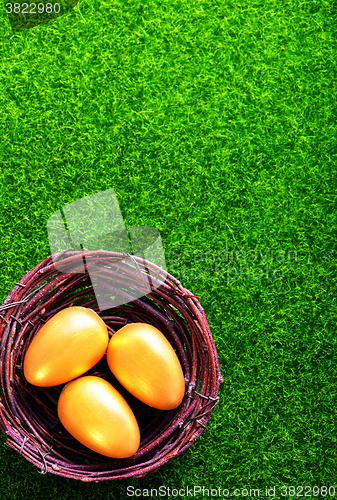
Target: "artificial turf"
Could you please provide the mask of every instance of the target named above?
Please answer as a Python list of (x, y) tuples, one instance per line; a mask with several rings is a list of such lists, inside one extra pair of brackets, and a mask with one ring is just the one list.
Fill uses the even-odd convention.
[(0, 42), (0, 239), (1, 301), (26, 272), (50, 254), (46, 220), (63, 206), (91, 194), (114, 188), (127, 227), (144, 225), (157, 228), (162, 236), (168, 270), (201, 300), (216, 344), (224, 383), (220, 387), (220, 401), (197, 443), (155, 473), (141, 478), (96, 484), (64, 479), (52, 474), (39, 475), (35, 467), (1, 442), (0, 499), (66, 500), (128, 498), (127, 486), (137, 487), (142, 498), (153, 488), (207, 488), (193, 498), (214, 496), (214, 489), (240, 489), (239, 498), (255, 496), (249, 489), (259, 489), (260, 497), (275, 486), (275, 498), (332, 496), (337, 485), (336, 358), (336, 238), (337, 86), (336, 3), (331, 0), (199, 1), (82, 0), (74, 9), (51, 22), (13, 34), (4, 7), (1, 3)]

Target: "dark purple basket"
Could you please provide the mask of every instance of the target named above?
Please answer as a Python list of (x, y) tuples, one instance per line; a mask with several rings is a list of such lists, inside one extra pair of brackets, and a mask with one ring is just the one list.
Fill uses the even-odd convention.
[[(124, 279), (131, 280), (136, 266), (126, 263), (121, 271), (120, 264), (122, 260), (141, 265), (145, 262), (148, 272), (157, 278), (163, 270), (152, 263), (129, 255), (100, 250), (96, 251), (70, 252), (53, 255), (63, 257), (63, 262), (73, 267), (82, 261), (82, 256), (91, 260), (92, 266), (90, 273), (61, 272), (55, 268), (51, 255), (26, 274), (5, 299), (0, 309), (1, 355), (1, 379), (0, 426), (7, 439), (6, 444), (17, 451), (43, 473), (50, 472), (60, 476), (87, 481), (99, 481), (143, 476), (158, 469), (174, 457), (180, 455), (196, 441), (205, 428), (218, 399), (219, 384), (222, 380), (216, 350), (206, 317), (197, 297), (181, 286), (178, 280), (166, 272), (161, 286), (147, 295), (128, 303), (100, 312), (92, 284), (91, 277), (104, 275), (105, 282), (110, 283), (112, 296), (117, 282), (120, 287)], [(101, 376), (113, 384), (128, 401), (138, 421), (141, 433), (141, 444), (136, 454), (127, 459), (111, 459), (93, 452), (76, 441), (62, 426), (57, 416), (57, 403), (59, 395), (64, 385), (50, 388), (35, 387), (27, 382), (23, 373), (23, 359), (32, 339), (44, 323), (59, 311), (74, 304), (94, 309), (107, 324), (110, 337), (126, 323), (141, 322), (152, 324), (166, 336), (175, 350), (181, 363), (185, 378), (186, 392), (180, 407), (170, 411), (156, 410), (145, 405), (132, 396), (121, 386), (108, 369), (106, 356), (91, 370), (86, 373)]]

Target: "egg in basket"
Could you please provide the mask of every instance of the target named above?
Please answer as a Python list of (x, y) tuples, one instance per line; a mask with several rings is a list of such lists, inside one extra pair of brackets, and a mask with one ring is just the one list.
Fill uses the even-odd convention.
[[(48, 257), (23, 276), (4, 301), (0, 309), (1, 361), (1, 385), (0, 424), (8, 445), (45, 473), (86, 481), (100, 481), (136, 477), (155, 471), (190, 447), (201, 435), (218, 401), (219, 384), (222, 380), (216, 350), (206, 317), (197, 297), (182, 286), (179, 281), (156, 265), (138, 257), (115, 252), (82, 250), (62, 252), (63, 266), (69, 265), (70, 272), (57, 270), (54, 254)], [(153, 283), (160, 280), (162, 284), (145, 295), (130, 300), (129, 290), (139, 287), (138, 271), (146, 270)], [(119, 304), (109, 309), (100, 307), (94, 289), (100, 280), (104, 280), (106, 297), (123, 296)], [(84, 258), (90, 265), (90, 273), (74, 273)], [(106, 453), (117, 434), (129, 437), (115, 442), (113, 453)], [(47, 332), (41, 349), (35, 349), (43, 332)], [(129, 448), (120, 453), (123, 441), (130, 441)], [(82, 315), (72, 322), (80, 310)]]

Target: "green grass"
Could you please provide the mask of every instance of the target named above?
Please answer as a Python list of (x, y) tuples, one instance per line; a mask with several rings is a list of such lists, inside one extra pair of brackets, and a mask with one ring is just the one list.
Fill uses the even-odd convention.
[[(210, 488), (260, 488), (260, 497), (265, 496), (265, 488), (277, 488), (275, 498), (283, 498), (281, 486), (337, 486), (336, 337), (337, 303), (336, 299), (337, 71), (337, 4), (331, 0), (241, 1), (200, 0), (196, 1), (83, 0), (72, 11), (47, 24), (13, 34), (2, 3), (0, 10), (0, 237), (1, 301), (10, 293), (14, 283), (50, 253), (46, 220), (66, 204), (104, 189), (115, 189), (127, 227), (141, 225), (157, 227), (163, 240), (168, 270), (181, 279), (182, 285), (200, 296), (218, 351), (224, 383), (220, 387), (220, 401), (198, 442), (155, 474), (128, 481), (85, 484), (50, 474), (39, 475), (33, 466), (1, 442), (0, 499), (66, 500), (127, 499), (127, 485), (143, 489), (200, 487)], [(242, 252), (238, 260), (223, 262), (226, 246)], [(269, 278), (253, 279), (252, 272), (269, 264)], [(264, 263), (258, 252), (269, 255)], [(240, 278), (240, 262), (245, 270)]]

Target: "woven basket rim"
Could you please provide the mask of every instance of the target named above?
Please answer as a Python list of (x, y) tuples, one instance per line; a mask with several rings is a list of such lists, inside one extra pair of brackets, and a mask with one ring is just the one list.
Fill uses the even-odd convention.
[[(1, 376), (0, 427), (6, 438), (6, 443), (39, 469), (41, 473), (50, 473), (87, 482), (138, 477), (157, 470), (173, 458), (181, 454), (200, 437), (218, 401), (219, 384), (222, 380), (216, 349), (204, 311), (196, 296), (182, 286), (176, 278), (155, 264), (136, 256), (101, 250), (90, 250), (59, 252), (47, 257), (24, 275), (8, 295), (0, 308)], [(158, 425), (144, 433), (145, 437), (138, 451), (132, 458), (114, 460), (104, 457), (88, 464), (79, 463), (82, 452), (72, 447), (67, 451), (65, 442), (53, 434), (50, 429), (54, 407), (49, 389), (35, 388), (24, 379), (22, 366), (25, 350), (41, 326), (60, 309), (79, 304), (97, 311), (106, 321), (110, 337), (115, 332), (114, 328), (138, 319), (142, 322), (155, 324), (168, 338), (177, 352), (185, 375), (186, 389), (183, 401), (178, 408), (155, 417), (159, 421)], [(161, 277), (161, 285), (144, 296), (105, 312), (99, 310), (91, 280), (92, 276), (103, 277), (113, 291), (113, 279), (123, 283), (127, 276), (133, 278), (140, 270), (146, 277), (151, 276), (150, 283)], [(85, 273), (73, 273), (81, 259), (90, 263), (90, 277), (87, 267)], [(73, 272), (61, 272), (55, 266), (56, 259), (62, 259), (64, 267), (69, 265)], [(32, 405), (33, 399), (37, 404)]]

